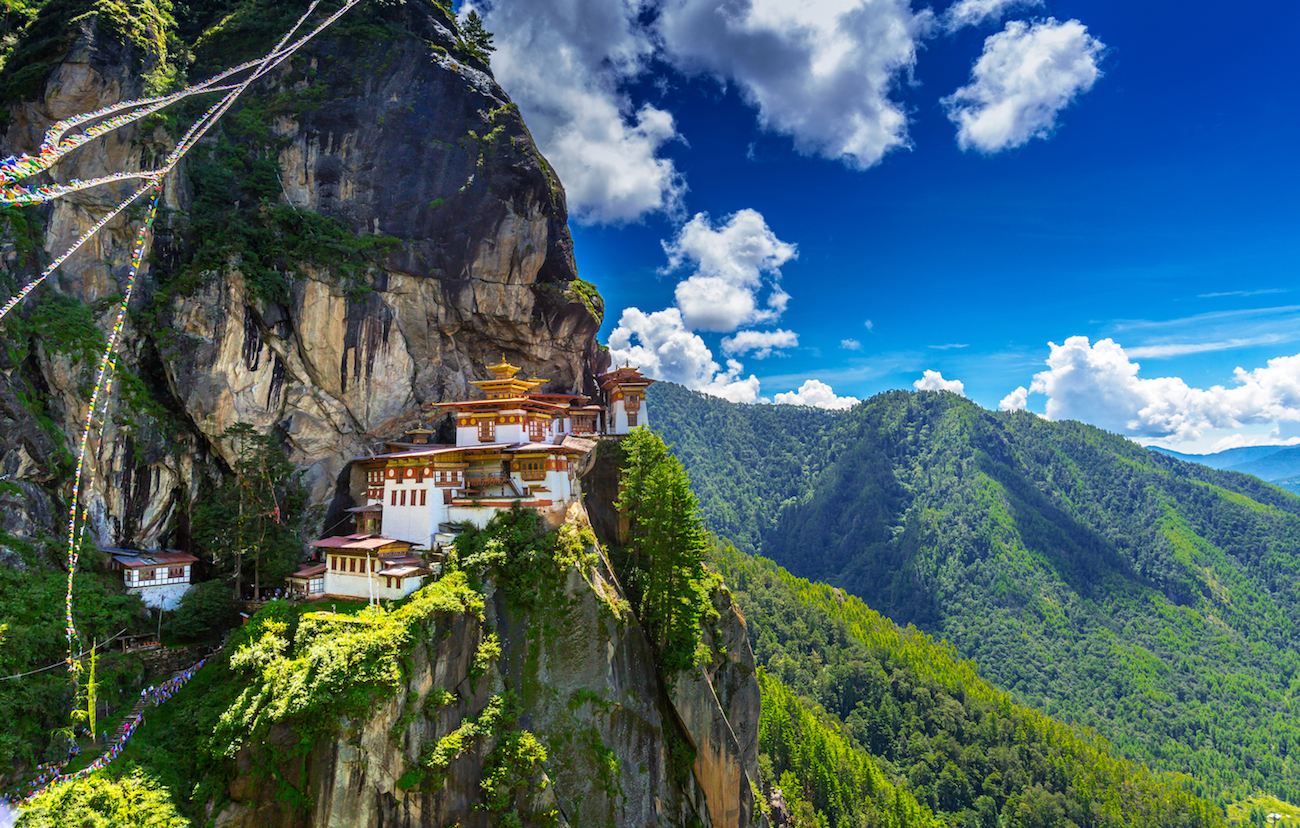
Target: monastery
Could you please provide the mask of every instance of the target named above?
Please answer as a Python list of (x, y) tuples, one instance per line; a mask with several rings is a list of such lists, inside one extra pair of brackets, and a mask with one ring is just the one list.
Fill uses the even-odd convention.
[(385, 453), (355, 461), (365, 475), (365, 504), (349, 510), (355, 516), (357, 533), (325, 538), (310, 544), (324, 553), (324, 565), (306, 566), (290, 578), (291, 587), (304, 598), (324, 595), (367, 599), (404, 597), (415, 591), (437, 565), (427, 564), (417, 549), (435, 551), (451, 543), (462, 524), (483, 528), (498, 511), (518, 505), (551, 516), (563, 514), (580, 493), (576, 463), (595, 446), (595, 437), (626, 435), (631, 429), (648, 423), (644, 392), (654, 382), (629, 365), (598, 377), (604, 405), (576, 395), (547, 394), (537, 391), (547, 380), (519, 378), (520, 368), (503, 360), (487, 367), (493, 378), (471, 383), (480, 389), (482, 398), (436, 404), (437, 408), (455, 417), (455, 445), (431, 444), (432, 431), (421, 427), (407, 432), (408, 441), (385, 443)]

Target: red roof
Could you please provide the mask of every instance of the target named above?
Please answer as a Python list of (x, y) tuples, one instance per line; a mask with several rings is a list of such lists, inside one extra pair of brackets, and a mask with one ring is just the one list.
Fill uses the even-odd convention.
[(318, 548), (325, 548), (359, 552), (372, 551), (392, 545), (401, 544), (408, 548), (416, 545), (415, 543), (381, 536), (358, 534), (344, 536), (334, 536), (313, 541), (309, 545)]
[(509, 447), (505, 451), (512, 452), (544, 452), (585, 453), (582, 449), (551, 443), (519, 443)]
[(608, 390), (611, 386), (621, 384), (639, 385), (643, 384), (647, 386), (654, 383), (653, 379), (645, 378), (636, 367), (625, 366), (601, 375), (597, 379), (603, 389)]
[(432, 574), (430, 570), (422, 566), (406, 565), (399, 565), (386, 568), (375, 574), (382, 576), (392, 576), (402, 578), (415, 576)]
[(290, 577), (310, 579), (323, 576), (326, 570), (326, 563), (319, 563), (312, 565), (306, 566), (293, 573)]
[(169, 552), (140, 552), (136, 554), (113, 554), (114, 565), (123, 569), (153, 568), (160, 566), (180, 566), (197, 562), (198, 558), (187, 553), (175, 551)]

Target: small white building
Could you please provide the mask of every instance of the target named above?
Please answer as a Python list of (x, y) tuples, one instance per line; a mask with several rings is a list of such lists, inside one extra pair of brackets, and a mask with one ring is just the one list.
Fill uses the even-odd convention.
[(159, 552), (119, 549), (109, 549), (112, 569), (123, 572), (123, 580), (128, 593), (140, 595), (146, 606), (170, 611), (178, 607), (182, 596), (190, 589), (192, 566), (198, 559), (190, 554), (174, 550)]
[(654, 381), (643, 376), (637, 368), (626, 366), (601, 375), (598, 379), (607, 401), (605, 433), (612, 435), (627, 435), (633, 428), (649, 425), (645, 400), (646, 390)]
[(419, 589), (425, 577), (434, 573), (419, 556), (410, 553), (414, 543), (381, 536), (360, 534), (329, 537), (311, 543), (325, 555), (322, 595), (366, 600), (403, 598)]
[(325, 580), (326, 564), (322, 563), (305, 565), (287, 578), (289, 592), (292, 597), (303, 599), (311, 599), (323, 596), (325, 592)]

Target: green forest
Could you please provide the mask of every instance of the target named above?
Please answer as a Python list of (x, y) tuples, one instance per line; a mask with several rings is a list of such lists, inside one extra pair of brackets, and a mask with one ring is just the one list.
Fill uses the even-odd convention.
[(913, 627), (902, 629), (841, 590), (795, 578), (769, 561), (744, 554), (727, 544), (716, 544), (713, 559), (748, 622), (763, 685), (763, 724), (760, 729), (763, 774), (778, 781), (784, 794), (796, 780), (795, 796), (812, 803), (834, 825), (872, 824), (853, 818), (853, 798), (843, 795), (843, 780), (872, 775), (862, 769), (864, 756), (872, 771), (904, 789), (945, 825), (975, 828), (1058, 826), (1203, 826), (1224, 824), (1223, 811), (1195, 794), (1196, 783), (1186, 777), (1153, 774), (1136, 763), (1118, 758), (1106, 741), (1022, 706), (980, 678), (974, 665)]
[[(739, 513), (758, 518), (735, 545), (758, 550), (795, 574), (836, 585), (898, 623), (911, 623), (979, 663), (979, 674), (1026, 704), (1095, 730), (1127, 756), (1158, 770), (1189, 773), (1197, 790), (1225, 805), (1262, 791), (1292, 802), (1300, 798), (1299, 732), (1292, 713), (1300, 663), (1294, 648), (1300, 578), (1300, 498), (1246, 475), (1209, 469), (1148, 451), (1125, 439), (1076, 422), (1051, 423), (1029, 413), (990, 413), (951, 393), (886, 393), (845, 412), (817, 412), (785, 406), (738, 406), (661, 383), (652, 387), (649, 401), (656, 425), (692, 475), (709, 528), (726, 538)], [(779, 423), (787, 429), (770, 463), (759, 453), (725, 456)]]

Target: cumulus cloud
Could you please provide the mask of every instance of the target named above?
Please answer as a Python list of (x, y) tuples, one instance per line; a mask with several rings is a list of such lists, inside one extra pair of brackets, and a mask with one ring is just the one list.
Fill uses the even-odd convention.
[(809, 379), (796, 391), (775, 394), (773, 401), (777, 404), (798, 405), (839, 410), (847, 409), (859, 403), (859, 399), (849, 396), (836, 396), (831, 386), (816, 379)]
[(741, 331), (731, 337), (723, 338), (722, 343), (723, 351), (728, 354), (744, 355), (750, 352), (755, 359), (764, 359), (778, 349), (796, 347), (798, 343), (798, 334), (788, 330), (777, 329), (772, 331)]
[(1108, 338), (1091, 345), (1087, 336), (1073, 336), (1060, 345), (1049, 343), (1048, 369), (1035, 375), (1029, 391), (1048, 395), (1046, 411), (1048, 419), (1077, 419), (1134, 437), (1198, 440), (1208, 429), (1232, 429), (1259, 424), (1293, 425), (1300, 422), (1300, 355), (1274, 358), (1264, 367), (1248, 371), (1238, 366), (1234, 372), (1235, 388), (1216, 385), (1208, 389), (1191, 388), (1179, 377), (1139, 378), (1139, 364), (1131, 361), (1121, 346)]
[(847, 350), (857, 351), (861, 350), (862, 346), (860, 340), (849, 338), (841, 340), (840, 347)]
[(651, 212), (679, 212), (686, 185), (671, 160), (659, 156), (663, 145), (679, 137), (671, 113), (649, 105), (635, 106), (620, 87), (640, 74), (655, 49), (650, 34), (637, 22), (648, 3), (641, 0), (544, 0), (484, 2), (464, 5), (462, 12), (475, 7), (496, 37), (492, 66), (495, 77), (519, 107), (541, 151), (556, 170), (565, 188), (569, 207), (577, 221), (592, 223), (631, 222)]
[(648, 314), (636, 308), (628, 308), (623, 313), (609, 340), (611, 356), (615, 364), (626, 362), (637, 366), (649, 376), (674, 382), (737, 402), (759, 402), (759, 381), (755, 376), (741, 377), (743, 366), (737, 360), (728, 360), (726, 371), (721, 369), (703, 339), (685, 328), (680, 310), (671, 308)]
[(1001, 400), (999, 404), (999, 409), (1005, 411), (1014, 411), (1025, 410), (1027, 406), (1028, 389), (1022, 386), (1017, 388)]
[(1041, 6), (1043, 0), (958, 0), (942, 15), (941, 22), (946, 31), (953, 32), (967, 26), (978, 26), (989, 20), (997, 20), (1013, 8)]
[(943, 100), (950, 118), (958, 127), (958, 143), (963, 150), (973, 148), (988, 154), (1025, 144), (1035, 137), (1047, 137), (1055, 127), (1058, 114), (1078, 95), (1090, 89), (1101, 74), (1097, 64), (1105, 45), (1088, 34), (1085, 26), (1075, 19), (1062, 23), (1052, 18), (1031, 24), (1021, 21), (1008, 22), (1004, 30), (985, 39), (984, 51), (973, 67), (971, 82)]
[(959, 380), (946, 380), (939, 371), (931, 370), (925, 370), (921, 379), (916, 380), (913, 384), (914, 389), (925, 391), (949, 391), (964, 396), (964, 384)]
[[(669, 260), (663, 272), (671, 272), (689, 266), (695, 267), (695, 273), (676, 286), (676, 302), (687, 328), (719, 332), (731, 332), (743, 325), (774, 321), (783, 313), (790, 297), (776, 282), (780, 275), (779, 267), (797, 255), (797, 246), (779, 240), (758, 211), (744, 208), (726, 219), (716, 228), (705, 213), (698, 213), (684, 225), (672, 241), (662, 243)], [(765, 285), (769, 288), (767, 298), (760, 302), (758, 295)]]
[(931, 11), (912, 12), (909, 0), (803, 0), (667, 0), (657, 23), (668, 60), (683, 71), (705, 73), (737, 86), (765, 128), (791, 136), (798, 151), (839, 160), (858, 170), (877, 164), (887, 151), (907, 145), (907, 118), (901, 106), (889, 98), (893, 87), (915, 66), (918, 40), (934, 25)]

